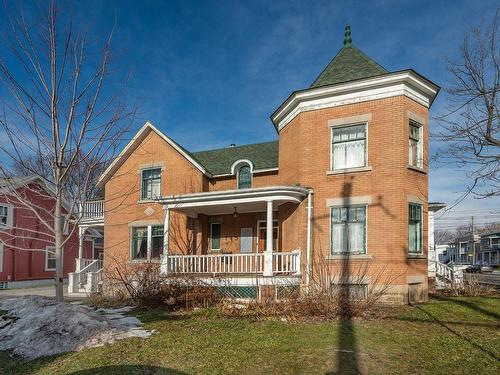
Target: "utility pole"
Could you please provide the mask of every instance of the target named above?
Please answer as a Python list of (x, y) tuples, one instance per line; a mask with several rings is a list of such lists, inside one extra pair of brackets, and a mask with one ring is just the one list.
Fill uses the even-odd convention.
[(471, 263), (475, 264), (476, 262), (476, 255), (475, 246), (474, 229), (474, 216), (471, 216), (471, 230), (472, 246), (473, 262)]

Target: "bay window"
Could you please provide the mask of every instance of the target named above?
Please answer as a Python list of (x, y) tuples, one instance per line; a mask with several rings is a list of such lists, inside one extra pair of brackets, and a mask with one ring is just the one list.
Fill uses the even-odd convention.
[(355, 253), (362, 254), (366, 253), (366, 206), (347, 206), (345, 207), (335, 207), (331, 208), (331, 231), (330, 248), (331, 254), (348, 253)]
[(408, 248), (410, 254), (422, 254), (422, 205), (416, 204), (409, 204), (409, 243)]
[(366, 132), (367, 124), (360, 124), (346, 127), (332, 127), (332, 159), (331, 163), (333, 171), (334, 170), (363, 167), (367, 165), (366, 151), (367, 141)]

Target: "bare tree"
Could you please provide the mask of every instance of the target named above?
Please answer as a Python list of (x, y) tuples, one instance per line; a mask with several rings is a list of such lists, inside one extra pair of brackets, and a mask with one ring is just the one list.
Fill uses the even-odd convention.
[(448, 70), (452, 78), (450, 85), (447, 89), (449, 99), (447, 111), (436, 119), (440, 122), (440, 129), (437, 135), (437, 139), (444, 142), (446, 147), (437, 154), (438, 159), (455, 165), (466, 170), (472, 181), (468, 192), (474, 192), (478, 197), (500, 196), (500, 178), (499, 174), (500, 160), (500, 125), (499, 121), (500, 53), (498, 42), (499, 12), (498, 8), (489, 26), (473, 27), (465, 36), (460, 48), (460, 56), (459, 61), (448, 63)]
[[(90, 36), (91, 28), (80, 26), (67, 10), (61, 8), (52, 0), (34, 12), (19, 10), (5, 9), (10, 25), (8, 36), (2, 38), (3, 47), (0, 53), (0, 79), (8, 95), (4, 96), (0, 125), (3, 141), (0, 145), (0, 151), (7, 159), (0, 167), (0, 173), (8, 184), (15, 172), (23, 171), (37, 177), (52, 189), (53, 209), (49, 210), (26, 196), (26, 189), (40, 190), (31, 184), (20, 190), (10, 189), (9, 193), (13, 199), (38, 220), (37, 226), (29, 229), (31, 238), (44, 238), (55, 247), (56, 266), (55, 288), (58, 301), (63, 299), (63, 277), (62, 262), (64, 245), (73, 234), (64, 235), (62, 216), (67, 212), (75, 218), (72, 232), (79, 224), (78, 206), (89, 198), (89, 193), (94, 187), (95, 177), (114, 155), (131, 124), (134, 112), (124, 103), (123, 82), (111, 79), (116, 76), (111, 69), (111, 50), (112, 30), (102, 43), (88, 41), (96, 39), (95, 35)], [(11, 235), (16, 228), (6, 229)]]
[(453, 232), (449, 230), (444, 229), (442, 230), (436, 230), (434, 236), (436, 245), (440, 245), (447, 244), (454, 241), (456, 236)]

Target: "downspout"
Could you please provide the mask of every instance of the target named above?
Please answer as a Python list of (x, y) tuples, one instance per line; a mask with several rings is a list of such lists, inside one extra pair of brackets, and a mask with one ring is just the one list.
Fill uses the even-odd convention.
[(307, 228), (306, 251), (306, 294), (309, 291), (310, 281), (312, 269), (311, 264), (311, 257), (312, 229), (312, 189), (310, 189), (308, 193), (307, 214)]

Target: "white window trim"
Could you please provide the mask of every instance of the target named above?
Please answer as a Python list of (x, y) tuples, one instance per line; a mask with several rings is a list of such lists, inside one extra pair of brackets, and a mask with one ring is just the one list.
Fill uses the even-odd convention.
[(156, 197), (143, 198), (143, 182), (144, 184), (143, 173), (146, 171), (151, 170), (160, 169), (160, 188), (159, 197), (161, 196), (163, 188), (163, 182), (164, 168), (161, 166), (150, 166), (152, 167), (148, 167), (142, 168), (140, 170), (140, 188), (139, 195), (140, 193), (139, 201), (151, 201), (155, 199)]
[[(423, 130), (424, 126), (422, 122), (415, 119), (409, 116), (408, 123), (408, 167), (412, 169), (416, 169), (420, 171), (424, 171), (424, 152), (423, 145), (424, 141), (423, 136)], [(412, 123), (419, 128), (419, 141), (417, 144), (417, 157), (416, 164), (418, 165), (413, 165), (410, 159), (409, 151), (410, 135), (410, 127)], [(421, 159), (417, 159), (419, 154), (421, 155)], [(419, 164), (420, 161), (420, 166)]]
[(63, 227), (63, 233), (64, 235), (68, 235), (69, 233), (69, 225), (68, 216), (70, 216), (66, 214), (62, 214), (61, 216), (63, 219), (63, 223), (62, 221)]
[(52, 249), (54, 252), (54, 260), (55, 258), (55, 246), (46, 246), (45, 251), (45, 271), (55, 271), (57, 267), (51, 268), (48, 267), (48, 263), (49, 257), (48, 258), (49, 253), (49, 249)]
[[(360, 172), (371, 171), (372, 168), (370, 167), (368, 157), (369, 134), (368, 127), (369, 121), (360, 121), (356, 122), (339, 124), (333, 124), (329, 126), (330, 130), (330, 142), (329, 146), (330, 150), (330, 162), (329, 171), (327, 171), (327, 174), (336, 174), (356, 172)], [(342, 168), (334, 169), (333, 164), (333, 133), (335, 129), (345, 128), (347, 127), (356, 126), (358, 125), (365, 125), (365, 165), (360, 167)]]
[[(261, 251), (262, 252), (266, 251), (266, 249), (259, 249), (260, 237), (260, 230), (262, 229), (266, 229), (267, 231), (267, 220), (257, 220), (257, 229), (256, 244), (256, 248), (257, 252)], [(277, 231), (277, 237), (276, 241), (277, 247), (279, 244), (279, 238), (280, 234), (279, 227), (279, 223), (278, 219), (273, 219), (273, 232), (276, 227)], [(274, 252), (278, 251), (278, 249), (273, 249)], [(264, 244), (265, 248), (266, 244)]]
[[(158, 258), (151, 258), (152, 248), (152, 227), (157, 226), (164, 226), (160, 223), (153, 223), (155, 224), (140, 225), (136, 225), (130, 226), (130, 235), (129, 258), (130, 262), (137, 262), (156, 261)], [(134, 229), (143, 227), (147, 227), (147, 254), (146, 258), (133, 258), (133, 233)]]
[[(213, 251), (221, 251), (221, 230), (222, 226), (220, 222), (213, 222), (215, 223), (210, 223), (210, 250)], [(213, 225), (219, 225), (219, 248), (213, 248), (213, 241), (212, 243), (213, 235)]]
[(239, 189), (239, 171), (242, 166), (248, 165), (250, 169), (251, 187), (253, 186), (253, 178), (254, 168), (253, 164), (250, 160), (246, 159), (241, 159), (234, 162), (231, 167), (231, 174), (236, 176), (236, 188)]
[(7, 209), (7, 222), (5, 225), (0, 223), (0, 226), (7, 227), (12, 227), (13, 225), (13, 212), (14, 208), (12, 205), (5, 203), (0, 203), (1, 208), (2, 207), (6, 207)]
[[(423, 238), (424, 219), (423, 208), (423, 204), (410, 201), (408, 203), (407, 213), (408, 217), (407, 215), (408, 221), (407, 219), (408, 235), (408, 250), (407, 252), (410, 257), (413, 256), (420, 256), (424, 253)], [(420, 206), (420, 217), (421, 215), (420, 222), (420, 249), (419, 251), (411, 252), (410, 249), (410, 243), (409, 230), (410, 222), (409, 224), (410, 209), (410, 205)]]
[[(361, 204), (353, 204), (345, 205), (341, 204), (335, 205), (331, 205), (328, 207), (329, 211), (329, 253), (327, 258), (333, 258), (337, 256), (341, 256), (344, 257), (348, 255), (350, 257), (365, 256), (369, 255), (368, 250), (368, 204), (359, 203)], [(357, 252), (349, 252), (345, 251), (339, 252), (333, 252), (332, 245), (332, 208), (341, 208), (343, 207), (365, 207), (365, 227), (364, 246), (365, 250), (363, 253)]]

